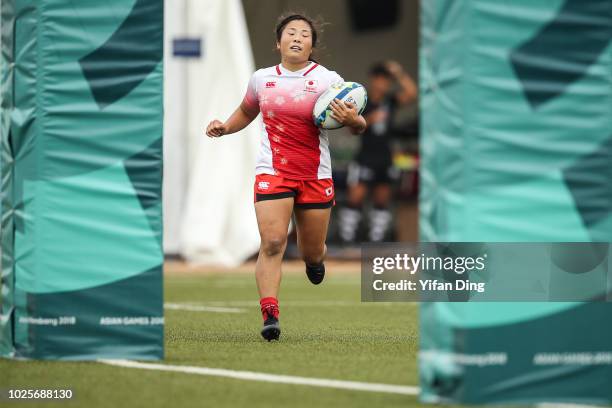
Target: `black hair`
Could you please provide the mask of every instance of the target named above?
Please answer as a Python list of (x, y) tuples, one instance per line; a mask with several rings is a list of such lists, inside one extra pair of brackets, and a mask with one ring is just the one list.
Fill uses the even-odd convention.
[[(297, 13), (292, 12), (281, 15), (279, 18), (275, 29), (276, 41), (280, 42), (284, 28), (292, 21), (300, 20), (306, 22), (310, 26), (312, 35), (312, 42), (313, 54), (314, 52), (314, 48), (316, 48), (319, 35), (322, 31), (322, 27), (323, 23), (317, 19), (313, 19), (303, 13)], [(311, 61), (316, 62), (311, 56), (309, 59)]]
[(393, 76), (389, 70), (384, 62), (379, 62), (374, 64), (370, 67), (369, 74), (371, 76), (382, 76), (388, 79), (392, 79), (394, 77)]
[(299, 20), (305, 21), (309, 25), (311, 29), (312, 35), (312, 47), (315, 48), (317, 44), (318, 30), (318, 23), (304, 14), (300, 14), (290, 13), (292, 14), (283, 15), (280, 17), (275, 30), (277, 43), (278, 41), (279, 43), (284, 29), (289, 22)]

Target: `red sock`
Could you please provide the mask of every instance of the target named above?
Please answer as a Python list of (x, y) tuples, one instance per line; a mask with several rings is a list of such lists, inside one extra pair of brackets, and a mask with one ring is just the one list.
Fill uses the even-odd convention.
[(268, 315), (271, 315), (278, 319), (279, 313), (279, 307), (277, 298), (273, 297), (268, 297), (260, 299), (261, 310), (264, 321), (267, 319)]

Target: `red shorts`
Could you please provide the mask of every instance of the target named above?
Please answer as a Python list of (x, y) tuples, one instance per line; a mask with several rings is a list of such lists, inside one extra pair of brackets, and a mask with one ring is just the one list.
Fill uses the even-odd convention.
[(281, 176), (266, 174), (260, 174), (256, 176), (254, 188), (254, 202), (292, 197), (294, 198), (294, 205), (298, 208), (311, 208), (316, 209), (329, 208), (335, 205), (333, 180), (331, 178), (314, 180), (294, 180), (285, 178)]

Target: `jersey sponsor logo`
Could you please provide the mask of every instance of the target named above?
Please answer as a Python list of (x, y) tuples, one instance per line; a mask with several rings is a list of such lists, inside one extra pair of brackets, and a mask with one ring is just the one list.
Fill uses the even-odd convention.
[(276, 81), (268, 81), (267, 83), (266, 81), (265, 87), (268, 88), (275, 88), (276, 86)]
[(313, 79), (306, 79), (304, 85), (304, 90), (308, 92), (317, 92), (318, 86), (318, 81)]
[(333, 187), (329, 187), (325, 189), (325, 192), (326, 196), (331, 196), (333, 193)]
[(270, 182), (266, 181), (262, 181), (258, 182), (258, 189), (261, 190), (267, 190), (269, 188)]

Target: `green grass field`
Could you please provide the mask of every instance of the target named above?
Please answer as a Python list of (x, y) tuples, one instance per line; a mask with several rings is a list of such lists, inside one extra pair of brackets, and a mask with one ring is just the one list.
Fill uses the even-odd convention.
[[(197, 274), (167, 274), (165, 281), (165, 302), (175, 307), (194, 306), (230, 308), (233, 312), (166, 310), (166, 364), (221, 368), (308, 377), (403, 385), (418, 385), (416, 359), (418, 344), (418, 307), (409, 303), (381, 304), (360, 302), (360, 282), (358, 273), (331, 273), (321, 286), (312, 286), (301, 272), (284, 275), (280, 296), (282, 336), (279, 342), (265, 342), (260, 337), (261, 319), (253, 274), (249, 271)], [(167, 407), (190, 406), (239, 407), (289, 406), (412, 407), (421, 406), (415, 396), (270, 383), (182, 373), (153, 371), (111, 366), (99, 363), (77, 363), (0, 360), (0, 388), (16, 387), (71, 388), (74, 392), (73, 400), (59, 405), (97, 407), (120, 406)]]

